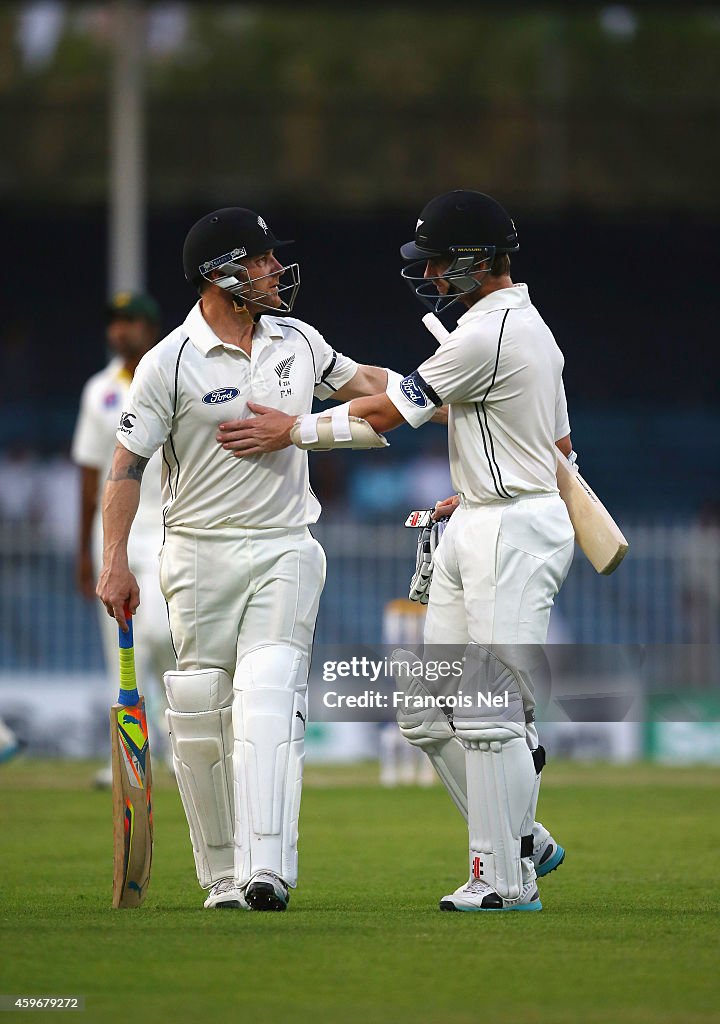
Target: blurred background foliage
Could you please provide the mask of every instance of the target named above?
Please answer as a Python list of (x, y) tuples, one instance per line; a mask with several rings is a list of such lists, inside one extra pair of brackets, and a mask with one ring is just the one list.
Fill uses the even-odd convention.
[[(685, 516), (718, 499), (720, 355), (716, 345), (716, 258), (720, 220), (720, 7), (710, 3), (548, 4), (390, 3), (278, 3), (148, 2), (142, 6), (147, 184), (145, 286), (161, 302), (164, 332), (183, 320), (196, 296), (183, 279), (179, 253), (192, 221), (211, 209), (236, 203), (260, 210), (280, 236), (294, 238), (303, 281), (296, 314), (318, 326), (332, 344), (356, 358), (410, 372), (432, 351), (417, 301), (400, 280), (398, 246), (411, 236), (419, 210), (432, 195), (463, 185), (492, 193), (508, 206), (517, 223), (522, 247), (513, 262), (513, 279), (524, 282), (564, 351), (573, 436), (595, 487), (615, 510)], [(0, 451), (66, 452), (83, 383), (106, 361), (104, 309), (112, 269), (108, 251), (111, 87), (118, 13), (128, 3), (33, 2), (0, 4), (0, 238), (0, 277), (5, 287), (0, 332)], [(315, 461), (315, 482), (324, 497), (353, 494), (359, 508), (388, 495), (412, 460), (445, 462), (444, 433), (429, 428), (421, 443), (411, 429), (397, 431), (383, 469), (370, 460)], [(40, 272), (38, 251), (51, 265)]]
[[(159, 205), (225, 196), (230, 187), (246, 197), (360, 211), (379, 206), (414, 206), (451, 183), (482, 181), (484, 188), (542, 212), (582, 206), (614, 214), (670, 208), (709, 215), (720, 210), (718, 116), (720, 105), (720, 10), (714, 6), (635, 7), (590, 5), (522, 6), (498, 12), (463, 4), (442, 7), (224, 4), (148, 4), (147, 116), (150, 202)], [(0, 118), (9, 141), (0, 154), (0, 197), (83, 204), (104, 200), (107, 174), (107, 101), (112, 11), (106, 4), (44, 4), (52, 16), (52, 39), (34, 37), (26, 15), (32, 5), (15, 3), (0, 9)]]

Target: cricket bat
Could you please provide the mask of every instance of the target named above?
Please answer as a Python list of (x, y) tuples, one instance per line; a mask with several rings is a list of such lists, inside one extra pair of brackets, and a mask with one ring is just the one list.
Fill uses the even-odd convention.
[[(628, 542), (608, 511), (588, 484), (560, 451), (556, 449), (558, 490), (567, 507), (578, 545), (599, 574), (608, 575), (618, 567), (628, 550)], [(441, 346), (450, 334), (440, 320), (431, 312), (421, 318), (424, 325)]]
[(145, 898), (150, 880), (153, 840), (153, 825), (151, 795), (151, 766), (144, 698), (138, 694), (135, 669), (132, 617), (127, 606), (125, 612), (128, 632), (119, 631), (120, 685), (118, 701), (110, 710), (112, 773), (114, 862), (113, 881), (113, 908), (139, 907)]

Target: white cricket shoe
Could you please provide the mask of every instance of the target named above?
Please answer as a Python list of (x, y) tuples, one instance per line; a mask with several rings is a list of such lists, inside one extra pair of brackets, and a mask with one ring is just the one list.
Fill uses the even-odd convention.
[(257, 911), (286, 911), (289, 900), (289, 893), (288, 888), (282, 879), (272, 871), (258, 871), (251, 879), (247, 885), (245, 892), (246, 900), (252, 910)]
[(553, 837), (548, 833), (546, 839), (539, 844), (532, 854), (532, 859), (535, 869), (538, 878), (543, 877), (555, 870), (563, 863), (566, 853), (565, 849), (555, 841)]
[(245, 897), (244, 889), (236, 883), (233, 878), (226, 878), (217, 882), (212, 886), (203, 906), (208, 909), (250, 909)]
[(484, 880), (472, 878), (469, 882), (441, 900), (439, 906), (441, 911), (463, 911), (467, 912), (484, 911), (540, 911), (542, 907), (535, 879), (525, 884), (519, 897), (513, 900), (502, 899)]

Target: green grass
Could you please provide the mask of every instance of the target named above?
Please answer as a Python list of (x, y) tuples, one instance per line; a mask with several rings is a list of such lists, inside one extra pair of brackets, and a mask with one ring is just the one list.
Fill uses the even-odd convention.
[(541, 883), (543, 914), (441, 914), (436, 903), (466, 875), (466, 831), (442, 789), (378, 789), (374, 767), (308, 770), (301, 820), (301, 884), (286, 915), (203, 911), (180, 802), (169, 780), (158, 780), (155, 793), (156, 845), (151, 893), (137, 912), (110, 909), (111, 849), (109, 795), (88, 788), (94, 765), (26, 761), (0, 768), (0, 994), (85, 995), (84, 1021), (335, 1022), (543, 1024), (690, 1024), (720, 1021), (718, 969), (719, 900), (715, 869), (720, 845), (717, 769), (552, 765), (547, 768), (541, 803), (542, 817), (568, 849), (567, 863)]

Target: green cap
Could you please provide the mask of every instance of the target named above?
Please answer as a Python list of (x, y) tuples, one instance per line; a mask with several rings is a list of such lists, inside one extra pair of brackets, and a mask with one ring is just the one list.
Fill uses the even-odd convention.
[(160, 309), (154, 298), (148, 294), (128, 291), (122, 291), (115, 294), (107, 305), (107, 316), (109, 321), (118, 318), (137, 319), (144, 318), (154, 323), (160, 323)]

